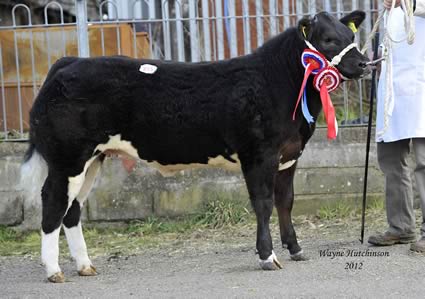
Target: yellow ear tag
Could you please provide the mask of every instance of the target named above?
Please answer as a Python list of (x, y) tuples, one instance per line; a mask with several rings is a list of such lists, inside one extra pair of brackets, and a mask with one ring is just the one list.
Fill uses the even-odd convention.
[(303, 26), (302, 27), (302, 32), (305, 38), (306, 38), (306, 34), (305, 29), (307, 27)]
[(349, 22), (347, 26), (355, 33), (359, 30), (357, 28), (354, 23), (354, 22)]

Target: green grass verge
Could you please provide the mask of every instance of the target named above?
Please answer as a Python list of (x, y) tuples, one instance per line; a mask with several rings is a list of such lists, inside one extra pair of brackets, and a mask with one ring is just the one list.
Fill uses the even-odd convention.
[[(353, 206), (352, 202), (341, 200), (333, 203), (322, 205), (317, 212), (316, 216), (320, 219), (325, 220), (341, 219), (352, 218), (357, 218), (361, 213), (361, 207)], [(384, 210), (384, 199), (378, 199), (374, 198), (374, 199), (367, 201), (367, 212), (370, 216), (370, 214), (382, 213)]]
[[(226, 200), (208, 202), (201, 213), (176, 219), (159, 218), (151, 217), (143, 221), (133, 221), (118, 227), (109, 224), (104, 228), (95, 224), (85, 225), (84, 234), (90, 256), (109, 255), (122, 255), (136, 253), (151, 248), (178, 244), (197, 236), (206, 239), (213, 235), (232, 235), (232, 231), (251, 231), (255, 236), (255, 216), (246, 205), (237, 202)], [(40, 252), (40, 235), (39, 231), (25, 232), (20, 232), (10, 228), (0, 226), (0, 256), (23, 255), (38, 256)], [(354, 219), (359, 219), (360, 209), (355, 207), (347, 201), (342, 200), (321, 207), (314, 216), (295, 217), (294, 222), (302, 232), (303, 225), (307, 225), (308, 230), (312, 221), (321, 226), (326, 226), (343, 221), (348, 223)], [(368, 218), (381, 218), (385, 215), (382, 200), (371, 200), (368, 205)], [(64, 236), (61, 235), (60, 242), (61, 256), (68, 256), (68, 248)], [(275, 212), (271, 220), (271, 225), (278, 227)]]
[(40, 233), (35, 231), (27, 232), (19, 232), (7, 227), (0, 226), (0, 255), (21, 255), (32, 254), (39, 251), (41, 242)]
[[(84, 228), (84, 236), (91, 255), (98, 255), (114, 253), (133, 252), (146, 248), (158, 246), (165, 241), (175, 241), (186, 236), (195, 230), (218, 229), (228, 228), (237, 225), (252, 221), (254, 217), (245, 206), (237, 202), (232, 202), (227, 200), (211, 201), (204, 207), (203, 211), (197, 214), (176, 219), (158, 218), (150, 217), (143, 221), (132, 221), (121, 227), (115, 228), (101, 228), (94, 225), (90, 228)], [(0, 256), (21, 255), (39, 255), (41, 242), (40, 233), (36, 231), (28, 232), (20, 232), (8, 227), (0, 226)], [(64, 236), (61, 236), (60, 241), (61, 254), (67, 254), (67, 247)]]

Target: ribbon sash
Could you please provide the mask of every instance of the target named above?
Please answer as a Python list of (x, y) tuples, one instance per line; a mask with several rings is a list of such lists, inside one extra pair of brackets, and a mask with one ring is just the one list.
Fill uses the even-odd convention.
[(335, 115), (335, 110), (330, 97), (326, 84), (322, 84), (320, 88), (320, 96), (322, 103), (324, 114), (328, 129), (327, 135), (328, 139), (335, 139), (337, 135), (337, 125)]
[(294, 109), (293, 116), (292, 120), (295, 120), (296, 112), (302, 97), (308, 78), (314, 69), (318, 68), (312, 64), (309, 64), (306, 66), (305, 73), (302, 84), (300, 90), (298, 98)]

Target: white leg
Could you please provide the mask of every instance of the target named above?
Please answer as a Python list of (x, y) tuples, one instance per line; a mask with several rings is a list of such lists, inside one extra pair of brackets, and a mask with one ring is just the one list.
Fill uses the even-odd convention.
[(64, 278), (63, 274), (59, 266), (58, 260), (59, 258), (59, 241), (60, 227), (50, 233), (46, 234), (42, 231), (42, 261), (46, 268), (47, 276), (50, 281), (57, 282), (63, 282)]
[[(77, 217), (74, 221), (79, 221), (77, 225), (69, 227), (64, 226), (65, 233), (67, 240), (71, 256), (75, 259), (77, 266), (78, 273), (83, 276), (92, 276), (97, 274), (95, 269), (92, 265), (87, 252), (87, 247), (84, 239), (81, 222)], [(94, 183), (96, 176), (101, 165), (101, 161), (97, 159), (92, 162), (92, 163), (88, 169), (85, 177), (81, 187), (79, 193), (76, 198), (81, 208), (83, 207), (83, 204), (87, 197)]]
[(64, 227), (66, 237), (71, 255), (75, 260), (77, 264), (77, 269), (80, 270), (87, 267), (91, 267), (91, 262), (88, 256), (86, 244), (84, 239), (82, 229), (81, 222), (76, 226), (69, 228)]

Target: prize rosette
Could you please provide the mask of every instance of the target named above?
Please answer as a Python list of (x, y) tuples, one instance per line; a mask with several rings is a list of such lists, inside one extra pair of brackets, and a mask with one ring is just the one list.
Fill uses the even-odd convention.
[(301, 59), (303, 65), (306, 70), (310, 64), (311, 68), (311, 72), (312, 74), (316, 74), (320, 72), (323, 69), (328, 66), (328, 63), (325, 57), (320, 53), (314, 50), (309, 49), (305, 49), (302, 54)]
[(325, 85), (329, 93), (337, 89), (341, 82), (341, 76), (337, 69), (333, 67), (329, 66), (327, 67), (323, 69), (314, 77), (313, 84), (316, 89), (316, 90), (320, 91), (322, 85)]

